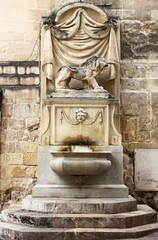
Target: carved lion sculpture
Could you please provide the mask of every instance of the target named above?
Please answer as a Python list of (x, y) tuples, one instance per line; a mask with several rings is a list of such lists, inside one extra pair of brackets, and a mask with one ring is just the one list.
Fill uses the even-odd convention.
[(56, 87), (56, 89), (65, 89), (69, 88), (69, 84), (72, 78), (83, 81), (84, 88), (89, 88), (87, 87), (91, 86), (95, 89), (103, 89), (103, 87), (98, 85), (96, 78), (99, 75), (103, 72), (104, 68), (108, 66), (108, 63), (106, 59), (102, 57), (98, 56), (92, 56), (92, 57), (88, 59), (83, 63), (80, 65), (67, 65), (63, 66), (58, 70), (59, 74), (55, 81)]

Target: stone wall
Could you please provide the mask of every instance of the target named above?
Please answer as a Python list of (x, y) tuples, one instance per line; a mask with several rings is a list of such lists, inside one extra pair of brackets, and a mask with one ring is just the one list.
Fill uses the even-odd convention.
[[(158, 204), (157, 202), (158, 196), (157, 192), (153, 192), (135, 191), (136, 188), (134, 179), (135, 165), (135, 158), (134, 153), (135, 149), (143, 148), (146, 149), (152, 149), (157, 148), (158, 135), (157, 132), (158, 128), (157, 119), (158, 95), (158, 89), (157, 85), (158, 79), (158, 43), (156, 39), (158, 38), (158, 23), (155, 15), (154, 14), (156, 10), (150, 10), (146, 1), (143, 1), (144, 9), (149, 9), (144, 18), (139, 16), (135, 19), (134, 15), (131, 20), (122, 20), (121, 25), (121, 69), (121, 85), (122, 89), (121, 93), (122, 125), (122, 132), (124, 149), (125, 153), (124, 158), (125, 182), (129, 188), (132, 195), (140, 202), (146, 203), (158, 210)], [(150, 3), (150, 9), (155, 5)], [(152, 171), (150, 174), (152, 180)]]
[(1, 104), (1, 118), (0, 131), (1, 157), (0, 161), (1, 165), (1, 201), (6, 202), (9, 200), (17, 201), (29, 193), (36, 178), (37, 153), (38, 141), (39, 119), (39, 69), (39, 63), (35, 61), (29, 61), (25, 62), (21, 61), (15, 61), (13, 62), (0, 62), (0, 83), (2, 103)]
[[(31, 53), (35, 42), (39, 35), (40, 24), (40, 20), (41, 16), (48, 15), (55, 6), (57, 7), (61, 6), (66, 3), (72, 1), (62, 0), (13, 0), (11, 1), (1, 0), (0, 19), (2, 23), (0, 26), (0, 59), (4, 61), (13, 60), (27, 60)], [(109, 15), (117, 15), (123, 20), (130, 20), (153, 21), (158, 20), (158, 2), (154, 0), (149, 1), (145, 0), (107, 0), (106, 3), (113, 3), (112, 7), (106, 8)], [(38, 60), (38, 42), (37, 40), (34, 51), (29, 60)], [(93, 0), (92, 2), (101, 4), (106, 2), (102, 0)]]
[[(3, 97), (2, 101), (1, 136), (1, 177), (2, 201), (20, 199), (29, 192), (36, 178), (36, 163), (38, 140), (39, 112), (39, 69), (38, 65), (39, 57), (39, 50), (40, 22), (41, 16), (45, 16), (49, 14), (54, 7), (58, 7), (69, 1), (63, 0), (58, 1), (56, 0), (13, 0), (11, 1), (1, 0), (0, 19), (3, 23), (0, 27), (0, 85)], [(158, 123), (157, 119), (158, 115), (158, 73), (158, 45), (157, 41), (158, 35), (158, 2), (154, 0), (149, 1), (145, 0), (107, 0), (106, 3), (112, 3), (114, 4), (106, 9), (109, 15), (116, 15), (120, 17), (121, 23), (121, 95), (122, 127), (123, 143), (125, 152), (124, 163), (125, 182), (129, 187), (132, 194), (140, 201), (146, 202), (157, 208), (157, 192), (135, 192), (134, 175), (134, 150), (137, 148), (157, 148), (158, 134)], [(106, 2), (102, 0), (94, 0), (93, 2), (99, 4)]]

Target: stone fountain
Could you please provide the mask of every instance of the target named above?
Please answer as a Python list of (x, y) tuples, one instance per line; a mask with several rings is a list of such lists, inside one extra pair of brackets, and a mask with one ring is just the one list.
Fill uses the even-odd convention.
[[(5, 237), (5, 229), (10, 229), (23, 239), (73, 239), (84, 240), (138, 237), (157, 229), (156, 212), (146, 206), (137, 207), (136, 200), (128, 195), (128, 189), (123, 183), (123, 149), (121, 144), (120, 123), (120, 45), (120, 24), (117, 17), (110, 17), (96, 5), (88, 3), (76, 2), (64, 6), (51, 16), (43, 18), (43, 23), (41, 45), (41, 109), (40, 142), (38, 153), (38, 180), (32, 191), (32, 195), (23, 199), (23, 210), (5, 210), (2, 214), (3, 221), (12, 222), (1, 230)], [(18, 230), (14, 228), (20, 223), (24, 223)]]
[[(42, 98), (41, 135), (41, 145), (39, 148), (39, 171), (37, 184), (33, 189), (33, 197), (86, 197), (90, 198), (97, 197), (128, 197), (128, 189), (123, 183), (122, 174), (123, 170), (122, 163), (122, 155), (121, 136), (119, 132), (119, 35), (119, 22), (115, 19), (111, 19), (109, 23), (107, 14), (99, 8), (92, 4), (82, 3), (76, 3), (67, 5), (58, 11), (55, 19), (44, 19), (44, 26), (42, 34), (42, 90), (41, 94)], [(95, 20), (92, 16), (94, 13), (97, 16)], [(107, 91), (108, 87), (112, 91)]]

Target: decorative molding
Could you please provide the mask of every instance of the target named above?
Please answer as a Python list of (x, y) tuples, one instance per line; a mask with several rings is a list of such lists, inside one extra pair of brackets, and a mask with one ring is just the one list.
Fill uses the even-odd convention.
[(117, 144), (115, 145), (121, 145), (122, 141), (122, 137), (121, 135), (117, 130), (115, 126), (114, 120), (115, 106), (113, 105), (111, 109), (111, 128), (112, 126), (111, 133), (111, 144), (113, 145)]
[(41, 124), (41, 136), (45, 134), (48, 129), (50, 121), (49, 111), (48, 106), (46, 106), (44, 105), (42, 109), (42, 113)]
[(64, 110), (61, 111), (61, 115), (60, 119), (61, 123), (61, 125), (64, 118), (69, 124), (73, 125), (77, 125), (82, 123), (84, 125), (92, 125), (99, 117), (99, 124), (101, 125), (103, 122), (103, 115), (102, 111), (98, 111), (95, 116), (95, 117), (86, 122), (84, 121), (87, 119), (88, 115), (87, 111), (82, 108), (78, 108), (75, 112), (75, 120), (71, 120), (67, 115)]

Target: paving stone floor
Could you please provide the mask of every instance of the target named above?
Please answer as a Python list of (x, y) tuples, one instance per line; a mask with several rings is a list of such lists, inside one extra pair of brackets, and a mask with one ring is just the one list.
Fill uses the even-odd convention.
[(134, 239), (141, 240), (158, 240), (158, 232), (155, 232), (155, 233), (147, 235), (147, 236), (139, 238), (132, 238), (128, 239), (130, 238), (126, 239), (118, 239), (121, 240), (136, 240)]

